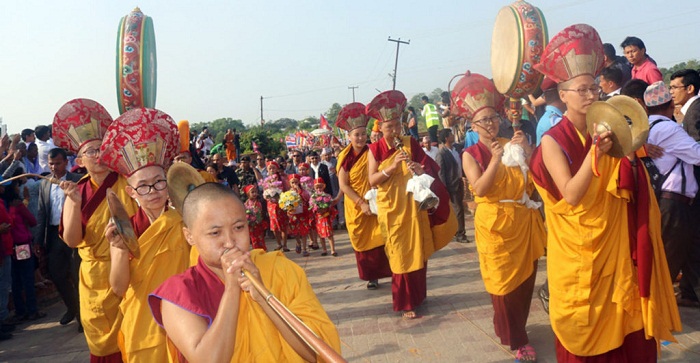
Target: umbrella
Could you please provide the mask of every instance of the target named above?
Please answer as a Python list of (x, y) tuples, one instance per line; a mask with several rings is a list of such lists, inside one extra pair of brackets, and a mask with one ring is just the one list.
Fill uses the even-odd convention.
[(312, 131), (311, 134), (315, 136), (319, 136), (328, 135), (332, 134), (332, 131), (327, 129), (323, 129), (319, 128)]

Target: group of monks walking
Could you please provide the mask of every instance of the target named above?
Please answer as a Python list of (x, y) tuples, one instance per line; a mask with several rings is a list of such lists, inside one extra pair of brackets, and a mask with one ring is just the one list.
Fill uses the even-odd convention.
[[(131, 109), (114, 120), (98, 102), (78, 98), (63, 105), (52, 123), (55, 144), (76, 154), (76, 163), (88, 172), (79, 182), (60, 181), (65, 197), (60, 233), (65, 243), (80, 253), (80, 317), (93, 362), (232, 361), (314, 361), (320, 358), (268, 305), (273, 294), (335, 351), (340, 352), (338, 332), (315, 295), (302, 269), (278, 251), (251, 250), (246, 207), (228, 187), (207, 182), (188, 191), (180, 209), (172, 209), (166, 172), (175, 160), (190, 161), (189, 148), (181, 148), (178, 126), (166, 112), (147, 108)], [(543, 135), (540, 147), (534, 149), (520, 130), (510, 139), (497, 138), (503, 99), (490, 79), (476, 73), (466, 73), (453, 90), (453, 112), (469, 120), (480, 141), (465, 150), (460, 161), (477, 205), (474, 220), (476, 245), (485, 289), (492, 297), (495, 333), (521, 362), (535, 362), (537, 353), (529, 343), (526, 327), (539, 259), (547, 247), (551, 322), (556, 338), (556, 355), (559, 362), (655, 362), (661, 340), (673, 341), (672, 332), (682, 329), (661, 239), (659, 210), (650, 192), (646, 173), (635, 153), (619, 159), (605, 154), (612, 146), (612, 132), (588, 134), (586, 112), (599, 95), (592, 91), (603, 61), (603, 47), (596, 30), (585, 24), (574, 25), (554, 36), (534, 68), (558, 84), (559, 96), (568, 108), (563, 120)], [(458, 224), (446, 189), (438, 177), (439, 167), (411, 136), (402, 136), (401, 117), (408, 101), (400, 91), (386, 91), (367, 104), (351, 103), (341, 109), (335, 124), (346, 131), (350, 142), (337, 158), (338, 178), (344, 201), (346, 226), (357, 261), (358, 276), (375, 290), (381, 278), (391, 278), (393, 309), (405, 319), (414, 319), (426, 295), (428, 258), (453, 240)], [(120, 200), (139, 242), (136, 253), (107, 208), (111, 195)], [(425, 193), (439, 204), (420, 203), (414, 184), (426, 177), (433, 179)], [(367, 126), (373, 117), (382, 137), (369, 144)], [(251, 280), (260, 279), (272, 295), (263, 296)], [(544, 205), (546, 222), (533, 195), (536, 189)]]

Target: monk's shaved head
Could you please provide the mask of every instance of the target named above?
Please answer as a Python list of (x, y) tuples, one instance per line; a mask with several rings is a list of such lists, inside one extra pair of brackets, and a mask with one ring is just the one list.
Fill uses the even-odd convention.
[(187, 194), (183, 202), (182, 213), (183, 221), (186, 227), (191, 228), (198, 214), (201, 207), (206, 207), (209, 201), (220, 200), (226, 198), (230, 198), (233, 203), (238, 203), (242, 205), (240, 198), (235, 194), (233, 190), (222, 184), (209, 182), (199, 186)]

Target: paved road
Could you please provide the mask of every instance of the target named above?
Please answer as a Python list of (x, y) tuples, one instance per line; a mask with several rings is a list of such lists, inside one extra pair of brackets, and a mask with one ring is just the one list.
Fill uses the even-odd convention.
[[(493, 332), (491, 303), (481, 281), (474, 243), (464, 244), (453, 242), (433, 256), (429, 262), (428, 275), (428, 298), (418, 311), (421, 318), (406, 322), (391, 307), (391, 290), (388, 279), (380, 281), (380, 289), (373, 291), (366, 290), (364, 282), (358, 279), (354, 257), (346, 233), (337, 233), (339, 257), (322, 257), (318, 250), (306, 259), (292, 252), (287, 255), (305, 269), (319, 298), (338, 328), (341, 339), (343, 356), (352, 362), (514, 362), (514, 355), (508, 348), (500, 344)], [(46, 309), (50, 316), (30, 325), (19, 326), (13, 340), (0, 342), (0, 362), (88, 362), (86, 343), (81, 334), (77, 333), (75, 322), (63, 327), (57, 323), (63, 312), (62, 307), (58, 303)], [(662, 346), (662, 362), (700, 362), (700, 309), (680, 308), (684, 331), (676, 335), (678, 342)], [(548, 319), (538, 300), (533, 299), (528, 325), (530, 339), (538, 354), (539, 362), (555, 362), (552, 333)], [(545, 278), (546, 259), (542, 259), (539, 264), (537, 288)]]

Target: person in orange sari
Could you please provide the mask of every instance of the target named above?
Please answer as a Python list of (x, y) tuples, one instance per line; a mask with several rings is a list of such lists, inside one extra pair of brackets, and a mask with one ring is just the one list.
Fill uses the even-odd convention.
[(108, 188), (112, 188), (122, 202), (128, 214), (133, 215), (137, 208), (136, 203), (126, 193), (127, 180), (118, 174), (109, 170), (100, 159), (100, 145), (108, 127), (112, 123), (112, 119), (104, 108), (97, 102), (86, 99), (75, 99), (62, 106), (55, 116), (52, 127), (55, 145), (77, 154), (76, 163), (87, 170), (88, 174), (77, 183), (62, 181), (60, 185), (66, 196), (59, 233), (69, 247), (77, 248), (81, 259), (79, 282), (80, 317), (90, 354), (90, 362), (121, 362), (122, 358), (118, 343), (118, 338), (122, 317), (119, 307), (121, 298), (113, 292), (109, 283), (109, 274), (111, 266), (109, 244), (104, 234), (110, 215), (105, 197)]
[[(427, 293), (426, 278), (428, 258), (436, 251), (447, 245), (456, 232), (457, 222), (449, 204), (449, 196), (445, 187), (438, 178), (439, 167), (422, 149), (418, 143), (410, 136), (401, 136), (402, 128), (400, 119), (406, 105), (406, 97), (400, 91), (387, 91), (377, 95), (367, 107), (368, 115), (378, 120), (383, 137), (369, 146), (368, 164), (370, 185), (377, 188), (378, 223), (385, 238), (385, 249), (393, 275), (392, 280), (393, 311), (403, 311), (402, 316), (406, 319), (416, 318), (416, 308), (423, 302)], [(440, 201), (435, 210), (420, 210), (419, 203), (407, 194), (407, 184), (414, 174), (419, 175), (428, 174), (435, 179), (430, 186)], [(406, 146), (400, 150), (395, 147), (396, 137)]]
[(120, 346), (124, 362), (164, 362), (168, 360), (167, 342), (164, 330), (154, 321), (147, 303), (148, 295), (170, 277), (186, 270), (189, 266), (190, 247), (182, 232), (182, 219), (177, 211), (168, 207), (168, 189), (165, 169), (169, 167), (178, 152), (179, 141), (177, 126), (170, 116), (158, 110), (143, 108), (126, 111), (110, 125), (101, 148), (101, 156), (104, 163), (112, 170), (127, 178), (126, 193), (139, 204), (139, 209), (130, 220), (137, 238), (139, 251), (137, 255), (128, 250), (114, 223), (110, 222), (105, 230), (105, 236), (110, 243), (111, 267), (109, 280), (113, 293), (121, 297), (120, 310), (123, 316)]
[(535, 68), (557, 83), (560, 98), (568, 108), (562, 120), (543, 135), (539, 148), (532, 155), (531, 171), (539, 193), (543, 198), (548, 229), (548, 273), (550, 297), (550, 321), (556, 337), (556, 352), (558, 362), (655, 362), (661, 340), (676, 341), (670, 332), (682, 330), (661, 238), (660, 214), (657, 202), (650, 189), (647, 172), (635, 153), (618, 159), (607, 155), (613, 144), (611, 131), (589, 136), (587, 122), (589, 107), (598, 99), (600, 88), (594, 81), (603, 64), (603, 46), (597, 31), (587, 24), (576, 24), (566, 28), (552, 38)]
[(474, 218), (475, 237), (482, 277), (486, 290), (490, 294), (494, 310), (494, 328), (502, 343), (517, 351), (516, 358), (519, 362), (536, 362), (536, 352), (529, 342), (526, 328), (537, 270), (537, 261), (544, 253), (546, 237), (543, 219), (538, 209), (541, 204), (533, 202), (530, 198), (535, 188), (528, 170), (527, 160), (532, 150), (523, 131), (516, 131), (512, 139), (497, 138), (501, 118), (496, 110), (502, 110), (503, 98), (497, 91), (492, 81), (481, 75), (468, 72), (454, 87), (453, 96), (457, 105), (453, 110), (472, 120), (472, 128), (479, 134), (479, 142), (465, 150), (462, 161), (464, 171), (477, 206)]
[(250, 238), (247, 219), (243, 202), (229, 189), (219, 184), (207, 183), (196, 188), (185, 197), (183, 208), (184, 234), (190, 244), (197, 247), (201, 253), (197, 265), (178, 275), (171, 277), (149, 297), (149, 305), (157, 322), (162, 325), (177, 351), (178, 361), (216, 362), (316, 362), (319, 358), (273, 311), (266, 301), (266, 297), (253, 288), (248, 276), (255, 276), (293, 313), (336, 352), (340, 352), (340, 341), (336, 328), (326, 313), (312, 289), (303, 270), (280, 251), (266, 253), (260, 249), (249, 251)]
[(379, 227), (377, 217), (370, 211), (369, 202), (363, 197), (371, 188), (369, 182), (368, 165), (367, 126), (369, 118), (366, 114), (366, 107), (361, 103), (351, 103), (342, 108), (336, 120), (336, 126), (347, 131), (350, 144), (342, 150), (337, 159), (339, 186), (344, 195), (345, 201), (344, 205), (346, 225), (350, 241), (354, 250), (360, 279), (367, 282), (367, 289), (378, 289), (380, 278), (391, 277), (391, 271), (384, 247), (384, 238)]
[(227, 160), (232, 161), (237, 160), (237, 154), (236, 147), (234, 142), (235, 136), (233, 133), (232, 129), (228, 129), (224, 137), (225, 150), (226, 154)]

